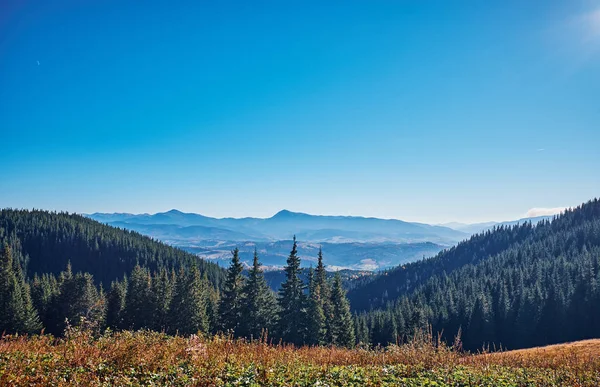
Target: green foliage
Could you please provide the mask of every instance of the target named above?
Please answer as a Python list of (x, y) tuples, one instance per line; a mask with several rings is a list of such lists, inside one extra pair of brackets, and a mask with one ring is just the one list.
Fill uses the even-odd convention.
[(241, 335), (247, 337), (259, 338), (265, 332), (272, 332), (276, 326), (277, 312), (277, 301), (275, 295), (269, 288), (264, 278), (257, 252), (255, 249), (253, 261), (253, 265), (248, 275), (243, 292), (243, 297), (244, 302), (242, 310), (242, 317), (243, 321)]
[(13, 259), (11, 249), (6, 243), (0, 256), (0, 332), (14, 333), (12, 332), (31, 333), (39, 330), (41, 327), (37, 312), (33, 306), (30, 294), (29, 286), (25, 283), (20, 267)]
[(348, 302), (345, 295), (345, 291), (343, 290), (340, 275), (335, 275), (331, 295), (331, 302), (333, 313), (333, 318), (331, 323), (332, 335), (332, 343), (337, 346), (352, 347), (355, 342), (355, 336), (353, 322)]
[(154, 295), (152, 291), (152, 279), (149, 269), (136, 265), (127, 281), (127, 289), (124, 313), (125, 325), (126, 329), (134, 329), (149, 328), (153, 326), (154, 312)]
[(175, 285), (175, 290), (170, 307), (170, 331), (185, 334), (208, 333), (210, 329), (209, 323), (210, 319), (207, 315), (208, 283), (201, 278), (199, 269), (193, 265), (190, 270), (184, 273), (183, 269), (179, 272), (179, 277)]
[(309, 290), (308, 307), (308, 311), (307, 344), (312, 345), (322, 345), (326, 343), (326, 320), (323, 308), (323, 300), (322, 300), (320, 284), (315, 277), (315, 273), (311, 267), (309, 274), (309, 282), (308, 286)]
[(153, 309), (154, 311), (152, 329), (159, 331), (166, 331), (168, 327), (170, 310), (170, 304), (173, 297), (175, 278), (169, 275), (169, 274), (165, 268), (162, 268), (155, 276), (152, 282), (152, 299), (154, 302)]
[(231, 264), (227, 272), (227, 277), (224, 286), (219, 308), (219, 312), (221, 323), (221, 328), (226, 331), (239, 335), (242, 329), (242, 317), (245, 299), (243, 294), (244, 282), (244, 277), (242, 276), (243, 266), (239, 259), (239, 249), (235, 248), (232, 252), (232, 257)]
[(127, 284), (127, 280), (126, 278), (121, 282), (117, 281), (111, 282), (111, 287), (107, 295), (107, 305), (106, 326), (114, 330), (121, 329), (125, 326), (124, 320), (126, 300)]
[(81, 215), (57, 212), (2, 209), (0, 213), (0, 243), (8, 242), (13, 248), (13, 254), (23, 269), (25, 275), (31, 277), (35, 274), (50, 273), (57, 275), (71, 262), (74, 272), (87, 272), (93, 275), (97, 283), (109, 284), (113, 281), (131, 273), (135, 266), (139, 265), (154, 273), (163, 267), (170, 269), (187, 268), (194, 262), (202, 273), (206, 273), (213, 286), (219, 287), (225, 272), (215, 264), (199, 259), (194, 255), (172, 247), (137, 233), (102, 224)]
[(600, 201), (595, 199), (550, 221), (542, 221), (535, 227), (528, 223), (511, 227), (500, 227), (475, 236), (433, 258), (400, 267), (385, 273), (364, 286), (351, 291), (349, 296), (354, 308), (360, 310), (367, 306), (376, 310), (360, 314), (355, 324), (363, 329), (365, 325), (369, 328), (372, 344), (384, 344), (396, 342), (390, 331), (396, 325), (398, 337), (406, 338), (430, 323), (434, 332), (443, 332), (443, 339), (452, 343), (456, 334), (462, 334), (464, 349), (479, 350), (484, 345), (508, 348), (521, 348), (596, 337), (600, 336), (600, 253)]
[(284, 342), (300, 345), (305, 343), (307, 336), (307, 298), (304, 292), (305, 286), (299, 277), (300, 263), (300, 259), (297, 254), (297, 243), (294, 235), (292, 249), (286, 263), (285, 271), (286, 275), (286, 280), (282, 285), (279, 294), (280, 311), (278, 333)]

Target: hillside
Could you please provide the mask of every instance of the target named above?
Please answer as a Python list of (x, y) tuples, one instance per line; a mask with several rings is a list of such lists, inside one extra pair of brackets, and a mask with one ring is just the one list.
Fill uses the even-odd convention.
[(480, 355), (486, 357), (499, 361), (501, 360), (505, 362), (515, 364), (519, 362), (531, 361), (548, 362), (558, 362), (562, 359), (579, 359), (580, 361), (591, 362), (595, 359), (600, 359), (600, 339), (591, 339), (545, 346), (514, 350), (494, 352)]
[(441, 226), (447, 227), (452, 229), (470, 234), (475, 234), (480, 233), (497, 228), (503, 226), (512, 226), (529, 222), (534, 225), (544, 220), (552, 220), (553, 216), (536, 216), (538, 217), (522, 218), (514, 221), (494, 222), (475, 223), (471, 224), (457, 223), (456, 222), (452, 223), (441, 224)]
[(465, 348), (472, 350), (480, 349), (484, 343), (509, 348), (519, 348), (599, 337), (600, 315), (597, 306), (600, 302), (600, 202), (596, 199), (564, 213), (553, 221), (543, 221), (534, 226), (527, 224), (498, 228), (478, 235), (430, 259), (396, 268), (351, 291), (348, 296), (355, 311), (377, 309), (361, 315), (357, 320), (357, 335), (370, 337), (373, 343), (395, 342), (396, 338), (409, 334), (413, 330), (431, 323), (434, 332), (444, 332), (444, 338), (450, 342), (460, 331)]
[(59, 274), (70, 263), (74, 272), (87, 272), (93, 275), (96, 281), (108, 286), (113, 281), (131, 273), (137, 263), (153, 271), (162, 268), (175, 269), (195, 263), (203, 274), (205, 271), (210, 281), (216, 286), (222, 281), (224, 271), (215, 264), (199, 259), (194, 255), (137, 233), (106, 225), (76, 214), (50, 212), (35, 210), (31, 211), (5, 209), (0, 211), (0, 247), (5, 241), (11, 246), (13, 255), (22, 265), (27, 276), (31, 277), (36, 273), (40, 275), (46, 273)]

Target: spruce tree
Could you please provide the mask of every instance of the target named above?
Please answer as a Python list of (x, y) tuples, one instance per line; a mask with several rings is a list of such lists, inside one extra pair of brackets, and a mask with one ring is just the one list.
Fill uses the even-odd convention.
[(346, 298), (345, 292), (342, 286), (341, 276), (337, 272), (334, 278), (331, 300), (333, 312), (332, 328), (333, 344), (339, 346), (352, 347), (355, 342), (355, 338), (353, 322), (348, 301)]
[(243, 267), (239, 259), (239, 249), (235, 248), (232, 252), (232, 258), (230, 267), (228, 269), (227, 276), (220, 302), (219, 313), (221, 325), (221, 329), (225, 332), (233, 332), (234, 335), (239, 335), (242, 321), (242, 314), (244, 306), (243, 294), (244, 278), (242, 275)]
[(322, 340), (325, 344), (329, 344), (333, 342), (332, 332), (333, 310), (331, 302), (331, 287), (328, 280), (323, 259), (322, 249), (320, 247), (318, 254), (318, 261), (315, 273), (315, 279), (319, 289), (320, 301), (320, 306), (323, 312), (324, 318), (324, 336)]
[(247, 280), (243, 290), (244, 305), (243, 310), (243, 324), (242, 335), (249, 337), (260, 338), (264, 331), (271, 332), (274, 328), (277, 316), (277, 301), (274, 294), (268, 286), (263, 274), (256, 249), (255, 248), (252, 268), (249, 272)]
[(304, 293), (304, 285), (299, 277), (300, 271), (300, 259), (297, 254), (297, 243), (294, 235), (293, 242), (293, 247), (287, 260), (285, 269), (286, 279), (279, 292), (279, 299), (280, 307), (278, 332), (282, 340), (287, 343), (301, 345), (305, 343), (307, 322), (307, 307), (306, 296)]
[(320, 286), (316, 278), (314, 270), (313, 271), (312, 266), (309, 270), (309, 281), (308, 316), (307, 339), (307, 344), (312, 345), (321, 345), (325, 344), (326, 334), (325, 316), (323, 310), (323, 304), (320, 290)]
[(176, 282), (174, 294), (170, 306), (170, 322), (169, 327), (171, 332), (183, 334), (208, 333), (209, 323), (206, 312), (207, 306), (207, 291), (208, 283), (201, 278), (200, 273), (197, 266), (193, 265), (186, 273), (182, 268)]
[(44, 274), (41, 276), (35, 275), (31, 285), (31, 296), (34, 307), (38, 313), (43, 326), (48, 326), (48, 322), (51, 317), (51, 312), (50, 307), (52, 304), (53, 300), (59, 293), (58, 282), (56, 278), (53, 274)]
[(8, 244), (5, 244), (0, 259), (0, 332), (9, 332), (32, 333), (40, 329), (41, 326), (37, 312), (34, 308), (31, 299), (29, 286), (25, 282), (19, 264), (13, 261), (12, 253)]
[(484, 294), (480, 294), (476, 300), (473, 309), (466, 334), (465, 340), (465, 344), (471, 348), (475, 348), (478, 346), (489, 345), (493, 340), (493, 335), (495, 330), (493, 324), (493, 320), (491, 317), (491, 312), (488, 300)]
[(152, 290), (153, 296), (152, 298), (154, 302), (153, 310), (155, 311), (152, 325), (154, 330), (159, 331), (165, 331), (167, 327), (168, 323), (169, 308), (173, 294), (173, 284), (165, 268), (162, 268), (154, 277), (152, 283)]
[(154, 304), (151, 276), (149, 270), (142, 267), (138, 264), (134, 268), (127, 282), (126, 298), (124, 315), (126, 328), (135, 330), (140, 329), (151, 328), (155, 312), (153, 308)]
[(220, 295), (219, 290), (210, 285), (210, 283), (205, 272), (202, 277), (202, 281), (207, 284), (206, 289), (206, 307), (207, 325), (208, 333), (216, 333), (219, 328), (219, 311)]
[(68, 263), (66, 270), (61, 273), (59, 277), (59, 290), (50, 307), (52, 318), (47, 328), (50, 333), (57, 334), (62, 334), (67, 326), (67, 323), (72, 326), (79, 326), (83, 320), (90, 327), (97, 329), (102, 328), (105, 316), (105, 301), (103, 295), (99, 292), (94, 283), (93, 277), (88, 273), (81, 273), (73, 274), (70, 263)]
[(114, 330), (122, 329), (124, 325), (124, 313), (126, 301), (127, 283), (126, 277), (123, 281), (114, 281), (111, 283), (111, 287), (107, 295), (107, 303), (106, 326)]

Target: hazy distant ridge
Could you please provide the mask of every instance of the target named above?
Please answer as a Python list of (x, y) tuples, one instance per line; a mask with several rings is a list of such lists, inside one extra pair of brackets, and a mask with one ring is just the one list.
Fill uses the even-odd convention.
[[(325, 242), (428, 242), (452, 244), (468, 237), (467, 233), (447, 227), (389, 219), (370, 218), (351, 216), (331, 216), (311, 215), (283, 210), (269, 218), (214, 218), (192, 213), (186, 213), (176, 210), (154, 214), (96, 213), (87, 216), (101, 222), (142, 232), (147, 231), (158, 234), (172, 234), (177, 231), (172, 226), (179, 226), (181, 235), (199, 240), (216, 239), (260, 241), (289, 239), (293, 234), (306, 241)], [(225, 235), (229, 233), (230, 237), (216, 238), (213, 236), (219, 233)], [(196, 225), (195, 230), (184, 229)], [(146, 226), (152, 225), (151, 229)]]

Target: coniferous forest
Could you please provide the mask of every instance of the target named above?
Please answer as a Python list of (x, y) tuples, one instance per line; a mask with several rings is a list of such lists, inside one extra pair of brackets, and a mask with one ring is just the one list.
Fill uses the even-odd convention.
[(295, 239), (286, 265), (286, 278), (278, 295), (270, 289), (265, 281), (257, 252), (247, 277), (242, 275), (243, 268), (237, 250), (232, 251), (231, 265), (226, 271), (193, 255), (138, 234), (104, 225), (81, 216), (41, 211), (3, 210), (0, 215), (1, 270), (0, 309), (0, 333), (34, 333), (43, 331), (61, 336), (66, 328), (81, 325), (96, 330), (151, 330), (182, 335), (225, 333), (235, 337), (268, 338), (298, 345), (319, 344), (354, 345), (354, 327), (349, 305), (338, 275), (332, 282), (326, 278), (322, 254), (307, 284), (300, 279), (300, 260)]
[(317, 267), (309, 270), (307, 281), (301, 278), (300, 259), (295, 237), (285, 267), (285, 279), (276, 294), (270, 289), (264, 278), (259, 255), (255, 252), (253, 263), (246, 276), (237, 249), (232, 252), (231, 265), (225, 270), (192, 255), (136, 233), (104, 225), (78, 215), (40, 211), (4, 210), (0, 213), (0, 332), (36, 333), (43, 331), (59, 336), (69, 327), (81, 325), (96, 331), (113, 330), (152, 330), (177, 335), (226, 333), (235, 337), (262, 338), (298, 345), (373, 346), (402, 342), (427, 329), (440, 333), (443, 340), (452, 343), (458, 335), (465, 350), (478, 350), (484, 346), (518, 348), (556, 343), (600, 336), (600, 202), (596, 199), (564, 213), (551, 221), (496, 228), (477, 235), (431, 258), (398, 267), (353, 284), (347, 296), (339, 274), (331, 280), (326, 274), (323, 254), (319, 253)]

